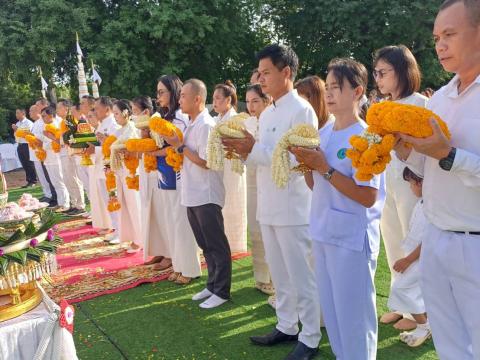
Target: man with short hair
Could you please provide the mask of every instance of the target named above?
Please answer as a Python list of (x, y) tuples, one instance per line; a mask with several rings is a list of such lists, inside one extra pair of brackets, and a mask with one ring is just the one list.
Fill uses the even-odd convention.
[(230, 299), (231, 277), (232, 272), (231, 253), (228, 240), (225, 234), (222, 210), (225, 200), (225, 190), (223, 182), (223, 173), (208, 169), (206, 165), (208, 136), (215, 123), (205, 106), (207, 92), (205, 84), (197, 79), (190, 79), (183, 84), (180, 97), (180, 107), (183, 113), (189, 115), (190, 122), (185, 132), (183, 141), (176, 136), (164, 139), (179, 152), (184, 154), (184, 159), (181, 171), (181, 204), (187, 207), (187, 216), (198, 245), (202, 250), (207, 263), (208, 273), (207, 285), (205, 289), (193, 296), (192, 300), (204, 300), (199, 306), (206, 309), (214, 308), (223, 304)]
[[(433, 136), (425, 138), (415, 138), (400, 134), (401, 139), (395, 148), (398, 157), (406, 161), (407, 165), (424, 176), (423, 189), (424, 213), (429, 222), (424, 230), (420, 262), (422, 291), (436, 349), (440, 359), (480, 359), (480, 262), (478, 258), (480, 251), (480, 33), (480, 0), (447, 0), (442, 4), (435, 20), (433, 34), (437, 55), (442, 66), (447, 71), (456, 74), (453, 79), (434, 94), (428, 104), (428, 108), (438, 115), (448, 125), (451, 135), (450, 141), (443, 134), (437, 122), (432, 119)], [(404, 146), (405, 142), (412, 144), (414, 151)]]
[[(274, 330), (267, 335), (250, 337), (253, 343), (267, 346), (298, 340), (297, 345), (285, 359), (291, 360), (310, 359), (316, 356), (321, 335), (320, 330), (320, 307), (312, 260), (312, 242), (309, 232), (309, 223), (311, 200), (311, 191), (307, 186), (302, 175), (297, 173), (290, 176), (288, 184), (283, 190), (273, 183), (271, 175), (271, 167), (274, 148), (285, 133), (296, 125), (304, 123), (317, 127), (317, 117), (313, 108), (307, 101), (299, 96), (293, 85), (298, 67), (298, 58), (294, 51), (286, 46), (274, 44), (263, 49), (257, 54), (259, 78), (258, 79), (264, 93), (273, 97), (273, 103), (262, 112), (259, 119), (259, 139), (256, 143), (254, 136), (245, 131), (245, 139), (223, 139), (226, 148), (234, 151), (246, 160), (247, 164), (257, 165), (257, 183), (258, 197), (257, 218), (261, 226), (262, 238), (264, 242), (266, 257), (276, 292), (276, 306), (277, 324)], [(298, 320), (302, 323), (302, 329), (299, 333)]]
[[(26, 175), (26, 185), (22, 186), (22, 188), (30, 187), (35, 185), (37, 181), (37, 177), (35, 171), (34, 164), (30, 158), (28, 145), (27, 141), (23, 138), (19, 138), (15, 137), (18, 144), (17, 148), (17, 152), (18, 156)], [(14, 132), (20, 129), (28, 130), (30, 133), (32, 129), (33, 122), (26, 118), (26, 113), (25, 109), (21, 108), (16, 108), (16, 116), (17, 122), (11, 126)]]

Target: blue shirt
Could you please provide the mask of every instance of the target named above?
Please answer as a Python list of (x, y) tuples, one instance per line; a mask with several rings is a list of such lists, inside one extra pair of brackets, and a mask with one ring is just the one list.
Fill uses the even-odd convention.
[(378, 252), (380, 244), (380, 219), (385, 200), (385, 185), (384, 174), (373, 177), (370, 181), (362, 182), (354, 178), (355, 170), (352, 166), (350, 159), (345, 156), (346, 149), (350, 148), (349, 140), (351, 136), (360, 134), (367, 126), (364, 121), (353, 124), (347, 128), (336, 131), (333, 129), (334, 123), (327, 125), (320, 130), (320, 146), (326, 157), (328, 164), (340, 173), (353, 179), (358, 185), (371, 187), (378, 190), (377, 199), (375, 203), (371, 208), (367, 208), (342, 194), (328, 181), (323, 178), (318, 172), (313, 172), (314, 183), (310, 216), (310, 232), (313, 240), (334, 245), (356, 251), (363, 251), (367, 238), (371, 253)]

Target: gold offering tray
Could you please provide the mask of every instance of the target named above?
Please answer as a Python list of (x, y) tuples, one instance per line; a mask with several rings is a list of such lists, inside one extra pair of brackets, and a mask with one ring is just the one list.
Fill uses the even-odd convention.
[(32, 282), (28, 284), (23, 285), (18, 288), (14, 289), (0, 290), (0, 296), (10, 297), (9, 301), (6, 304), (0, 305), (0, 322), (6, 321), (22, 315), (33, 309), (40, 304), (43, 298), (41, 291), (37, 288), (36, 282)]

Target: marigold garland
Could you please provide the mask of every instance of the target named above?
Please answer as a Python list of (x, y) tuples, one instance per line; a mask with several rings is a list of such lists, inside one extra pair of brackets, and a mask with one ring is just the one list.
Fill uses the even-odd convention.
[(38, 161), (44, 162), (46, 158), (46, 154), (47, 155), (45, 150), (41, 148), (38, 148), (35, 152), (36, 157), (40, 160)]
[(22, 128), (19, 128), (15, 131), (14, 136), (18, 138), (22, 138), (24, 139), (27, 137), (25, 136), (31, 135), (31, 134), (30, 130)]
[(113, 212), (118, 210), (122, 207), (118, 201), (117, 195), (116, 180), (116, 176), (114, 172), (109, 168), (107, 167), (105, 171), (106, 179), (106, 187), (109, 194), (109, 200), (107, 205), (107, 209), (109, 212)]
[(166, 156), (165, 160), (168, 165), (172, 167), (175, 172), (179, 172), (180, 171), (183, 164), (183, 154), (179, 154), (173, 147), (167, 147), (166, 150)]
[(127, 176), (126, 179), (127, 186), (130, 190), (131, 189), (139, 190), (139, 184), (138, 175), (136, 175), (136, 172), (139, 165), (139, 159), (136, 155), (128, 154), (124, 156), (124, 162), (125, 166), (129, 172), (131, 176)]
[(136, 175), (132, 177), (126, 177), (126, 182), (128, 189), (130, 189), (138, 191), (139, 189), (139, 177), (140, 176)]
[(401, 133), (420, 138), (428, 137), (432, 135), (433, 131), (429, 121), (432, 118), (436, 119), (443, 133), (450, 139), (451, 136), (446, 123), (442, 121), (440, 117), (431, 111), (422, 107), (411, 105), (401, 104), (389, 101), (385, 101), (371, 106), (368, 111), (366, 120), (369, 126), (361, 135), (355, 135), (350, 138), (351, 149), (347, 150), (346, 156), (352, 160), (352, 166), (357, 169), (355, 176), (359, 181), (369, 181), (374, 175), (382, 173), (386, 168), (391, 159), (390, 153), (394, 146), (395, 142), (394, 133)]
[(114, 172), (112, 171), (106, 171), (106, 187), (108, 192), (111, 192), (116, 190), (116, 177)]
[(245, 138), (244, 130), (246, 130), (244, 122), (249, 116), (247, 113), (241, 113), (232, 117), (227, 120), (217, 124), (210, 132), (207, 145), (207, 168), (217, 171), (224, 169), (224, 159), (226, 158), (231, 161), (231, 167), (233, 171), (241, 175), (244, 171), (244, 165), (238, 155), (224, 150), (221, 140), (223, 138), (236, 138), (238, 139)]
[(146, 154), (145, 153), (143, 157), (144, 167), (145, 171), (148, 173), (152, 171), (156, 171), (157, 169), (157, 157), (153, 155)]
[(108, 203), (107, 208), (109, 212), (113, 212), (118, 211), (121, 207), (121, 205), (118, 200), (116, 196), (111, 196)]
[(298, 124), (286, 132), (279, 141), (276, 146), (273, 153), (271, 170), (274, 183), (280, 188), (284, 188), (288, 183), (291, 170), (290, 167), (290, 155), (288, 151), (288, 146), (297, 146), (311, 148), (317, 147), (320, 143), (318, 129), (309, 124)]
[(104, 159), (104, 161), (108, 162), (110, 158), (111, 152), (111, 145), (118, 139), (113, 135), (109, 135), (104, 141), (102, 145), (102, 152)]
[(132, 152), (141, 152), (141, 153), (153, 151), (157, 150), (157, 146), (155, 140), (151, 138), (145, 138), (141, 139), (131, 139), (127, 140), (125, 144), (126, 146), (127, 151)]
[[(61, 131), (52, 123), (45, 125), (45, 131), (53, 135), (56, 140), (59, 140), (61, 135)], [(59, 153), (61, 148), (60, 143), (56, 141), (52, 140), (51, 145), (52, 150), (56, 153)]]
[[(162, 137), (167, 136), (165, 137), (170, 137), (176, 134), (180, 141), (183, 141), (183, 135), (182, 131), (178, 128), (171, 122), (162, 118), (158, 115), (154, 115), (150, 118), (149, 125), (150, 130), (154, 132)], [(158, 144), (157, 142), (157, 146), (161, 148), (165, 144)]]

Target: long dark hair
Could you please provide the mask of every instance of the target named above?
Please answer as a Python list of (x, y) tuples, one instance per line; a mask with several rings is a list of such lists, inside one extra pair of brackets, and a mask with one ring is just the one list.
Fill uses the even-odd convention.
[(167, 120), (171, 121), (175, 118), (175, 114), (179, 107), (179, 102), (181, 90), (183, 84), (179, 77), (175, 75), (163, 75), (157, 80), (165, 86), (170, 93), (170, 100), (168, 108), (165, 107), (161, 107), (158, 109), (162, 117)]
[(128, 113), (128, 117), (132, 115), (132, 108), (130, 100), (122, 99), (120, 100), (115, 101), (114, 106), (116, 106), (121, 112), (125, 112), (124, 111)]

